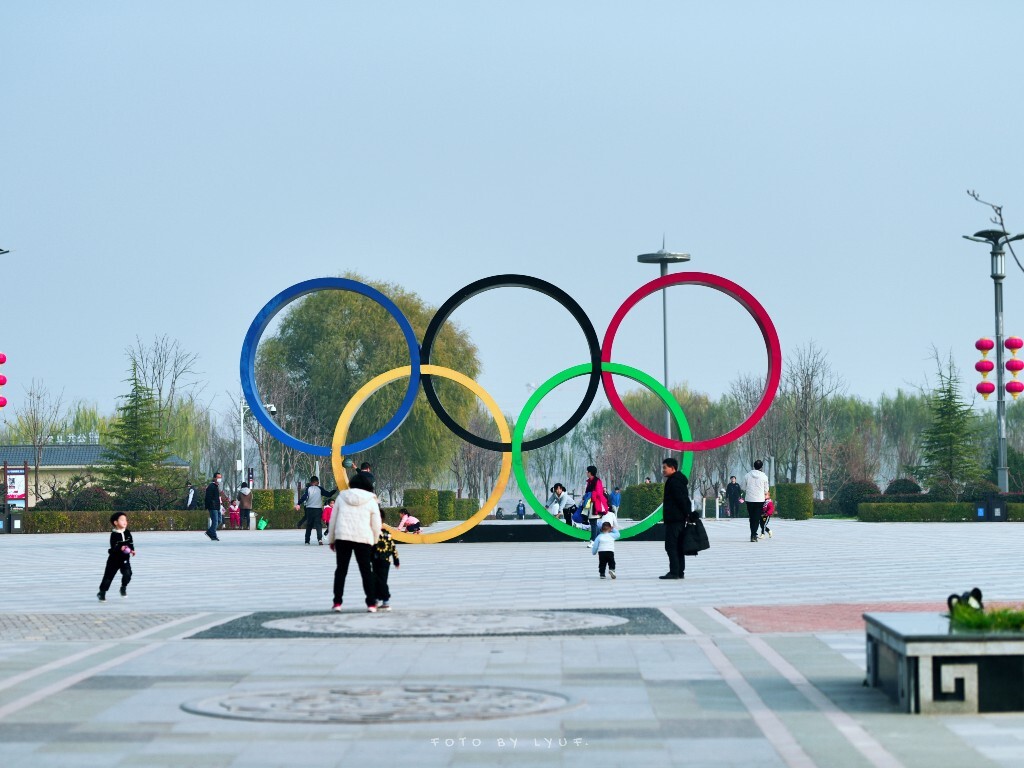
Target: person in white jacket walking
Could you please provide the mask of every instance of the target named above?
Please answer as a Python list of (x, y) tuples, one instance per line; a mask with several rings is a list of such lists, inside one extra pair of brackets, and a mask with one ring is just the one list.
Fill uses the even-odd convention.
[(753, 469), (745, 475), (743, 482), (744, 493), (749, 521), (751, 541), (756, 543), (758, 539), (758, 531), (764, 504), (769, 492), (769, 478), (761, 471), (764, 463), (760, 460), (756, 460), (753, 465)]
[(351, 558), (354, 553), (360, 573), (368, 612), (376, 612), (376, 595), (371, 563), (372, 553), (381, 533), (381, 514), (371, 481), (364, 473), (358, 473), (349, 480), (350, 488), (339, 493), (330, 520), (327, 539), (331, 550), (336, 553), (333, 608), (335, 612), (341, 612), (345, 582)]

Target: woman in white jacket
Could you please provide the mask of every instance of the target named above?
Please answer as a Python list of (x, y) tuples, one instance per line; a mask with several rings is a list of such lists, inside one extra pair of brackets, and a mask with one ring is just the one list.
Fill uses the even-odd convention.
[(361, 576), (367, 610), (376, 613), (375, 587), (371, 569), (371, 556), (381, 532), (381, 515), (372, 483), (365, 474), (360, 473), (353, 476), (349, 482), (350, 487), (338, 494), (329, 525), (327, 540), (331, 550), (336, 553), (336, 568), (334, 578), (334, 592), (333, 609), (336, 613), (341, 611), (345, 581), (351, 558), (354, 553)]

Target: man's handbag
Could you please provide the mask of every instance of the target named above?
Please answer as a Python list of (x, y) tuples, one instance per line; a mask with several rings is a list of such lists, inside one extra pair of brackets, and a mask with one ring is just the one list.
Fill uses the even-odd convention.
[(696, 556), (699, 552), (710, 548), (709, 540), (704, 526), (702, 520), (698, 517), (688, 522), (685, 526), (683, 548), (684, 555)]

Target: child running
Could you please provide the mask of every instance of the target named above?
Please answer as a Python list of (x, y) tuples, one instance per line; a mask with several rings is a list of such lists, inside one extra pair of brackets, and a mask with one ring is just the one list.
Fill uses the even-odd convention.
[(389, 604), (391, 596), (388, 585), (388, 577), (391, 564), (388, 560), (392, 560), (396, 569), (400, 567), (399, 559), (396, 546), (387, 529), (383, 525), (386, 521), (386, 514), (382, 509), (381, 514), (382, 526), (380, 536), (374, 550), (372, 561), (372, 569), (376, 591), (377, 605), (379, 611), (389, 612), (391, 608)]
[(620, 532), (608, 521), (603, 521), (601, 530), (592, 543), (592, 553), (599, 556), (599, 575), (601, 579), (605, 579), (607, 569), (612, 579), (616, 578), (615, 546), (614, 541), (620, 538)]
[(766, 494), (765, 502), (762, 510), (762, 514), (760, 520), (760, 533), (759, 538), (763, 538), (766, 532), (770, 539), (772, 535), (771, 529), (767, 526), (774, 511), (774, 504), (770, 497)]
[(130, 558), (136, 554), (133, 543), (132, 533), (128, 528), (127, 516), (122, 512), (116, 512), (109, 517), (112, 527), (110, 538), (110, 547), (103, 577), (97, 595), (98, 601), (106, 602), (106, 593), (110, 588), (116, 572), (120, 570), (122, 576), (120, 591), (121, 597), (127, 597), (126, 588), (132, 577), (132, 570), (130, 564)]

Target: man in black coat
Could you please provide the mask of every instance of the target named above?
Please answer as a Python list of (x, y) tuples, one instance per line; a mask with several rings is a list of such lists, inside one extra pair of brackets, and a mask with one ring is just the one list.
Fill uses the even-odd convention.
[(669, 571), (659, 579), (684, 579), (685, 559), (683, 550), (685, 527), (692, 509), (688, 491), (688, 480), (678, 469), (678, 461), (670, 457), (663, 460), (662, 469), (665, 478), (663, 502), (663, 516), (665, 527), (665, 547), (669, 560)]
[(211, 523), (209, 528), (207, 529), (206, 534), (211, 540), (220, 541), (217, 532), (221, 519), (220, 511), (221, 507), (221, 494), (220, 487), (222, 480), (222, 476), (220, 472), (215, 472), (213, 479), (206, 489), (204, 502), (205, 508), (208, 512)]
[(736, 476), (731, 476), (730, 481), (726, 487), (726, 496), (728, 503), (729, 517), (738, 517), (740, 509), (741, 488), (737, 481)]

